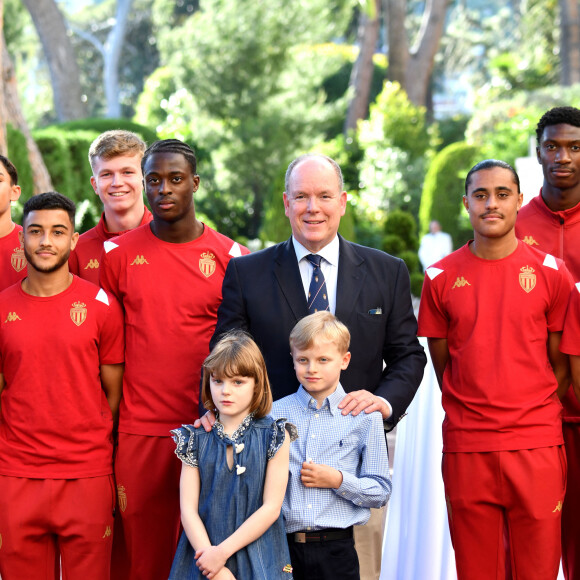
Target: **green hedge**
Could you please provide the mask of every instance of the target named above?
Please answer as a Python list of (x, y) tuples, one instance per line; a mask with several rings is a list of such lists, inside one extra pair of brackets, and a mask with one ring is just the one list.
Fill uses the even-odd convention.
[(443, 230), (451, 235), (456, 249), (471, 237), (471, 227), (466, 219), (462, 204), (465, 177), (470, 168), (479, 160), (480, 151), (478, 147), (461, 142), (448, 145), (435, 156), (426, 174), (419, 213), (421, 235), (427, 233), (430, 220), (438, 220)]

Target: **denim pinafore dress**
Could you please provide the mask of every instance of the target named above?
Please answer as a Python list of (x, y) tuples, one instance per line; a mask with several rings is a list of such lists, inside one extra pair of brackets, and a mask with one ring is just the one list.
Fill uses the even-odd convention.
[[(217, 422), (209, 433), (202, 428), (195, 429), (190, 424), (172, 431), (176, 445), (176, 455), (186, 464), (199, 469), (200, 481), (199, 513), (213, 546), (219, 544), (239, 527), (262, 505), (267, 461), (273, 457), (283, 443), (287, 428), (293, 441), (296, 437), (296, 428), (282, 419), (273, 422), (271, 416), (255, 420), (250, 414), (230, 438), (225, 434), (221, 423)], [(290, 560), (282, 514), (278, 520), (259, 538), (227, 559), (226, 566), (237, 580), (292, 580)], [(169, 580), (183, 580), (204, 579), (195, 562), (193, 549), (184, 531), (180, 539), (171, 570)], [(231, 470), (227, 465), (226, 450), (228, 445), (232, 445), (234, 450), (234, 463)]]

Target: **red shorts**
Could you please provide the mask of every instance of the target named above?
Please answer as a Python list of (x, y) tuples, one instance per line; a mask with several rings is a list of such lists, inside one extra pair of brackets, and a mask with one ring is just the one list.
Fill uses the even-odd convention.
[(515, 578), (546, 580), (557, 579), (561, 551), (560, 532), (561, 516), (566, 484), (566, 460), (562, 446), (526, 450), (472, 453), (445, 453), (443, 460), (443, 476), (451, 537), (455, 552), (458, 579), (487, 580), (505, 577), (506, 561), (505, 530), (508, 538), (511, 569)]
[(175, 445), (171, 437), (147, 436), (120, 433), (115, 462), (115, 472), (118, 494), (118, 509), (115, 521), (111, 578), (119, 580), (159, 580), (168, 577), (180, 534), (179, 484), (182, 462), (174, 455)]
[(74, 479), (34, 479), (5, 476), (0, 476), (0, 574), (3, 580), (53, 580), (59, 577), (59, 554), (64, 578), (81, 578), (85, 580), (101, 580), (109, 578), (112, 542), (113, 514), (115, 503), (114, 477), (110, 476)]

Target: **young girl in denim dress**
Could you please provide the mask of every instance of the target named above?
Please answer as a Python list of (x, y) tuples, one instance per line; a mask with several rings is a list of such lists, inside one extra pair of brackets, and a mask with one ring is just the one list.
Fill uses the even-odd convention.
[(205, 408), (217, 411), (217, 420), (210, 432), (188, 425), (172, 432), (177, 445), (176, 453), (183, 463), (180, 483), (181, 515), (184, 531), (181, 537), (170, 574), (170, 580), (187, 580), (201, 578), (220, 580), (288, 580), (293, 577), (281, 511), (288, 478), (290, 441), (296, 438), (296, 428), (282, 419), (274, 421), (268, 416), (272, 403), (272, 395), (262, 354), (252, 339), (242, 331), (232, 331), (222, 338), (204, 362), (202, 393)]

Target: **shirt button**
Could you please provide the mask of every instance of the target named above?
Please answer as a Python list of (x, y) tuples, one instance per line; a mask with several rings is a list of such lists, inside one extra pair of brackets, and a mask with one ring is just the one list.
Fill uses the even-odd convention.
[(313, 434), (312, 433), (311, 438), (315, 438), (316, 436), (317, 435)]
[(312, 504), (308, 504), (307, 508), (308, 506), (308, 509), (310, 509), (312, 508)]
[(311, 529), (311, 527), (309, 526), (306, 528), (309, 532)]
[(345, 492), (342, 492), (342, 496), (345, 496)]
[(314, 418), (318, 418), (319, 416), (319, 415), (317, 412), (314, 416), (316, 417)]

